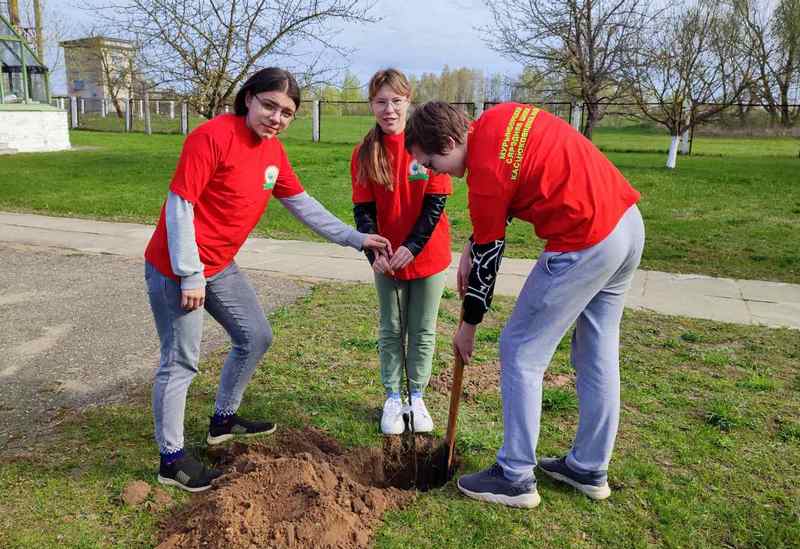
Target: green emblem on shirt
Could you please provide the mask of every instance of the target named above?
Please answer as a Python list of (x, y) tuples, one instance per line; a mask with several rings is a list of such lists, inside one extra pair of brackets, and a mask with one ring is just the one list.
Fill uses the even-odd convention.
[(427, 169), (415, 160), (413, 160), (409, 166), (408, 181), (427, 181), (429, 178)]
[(263, 186), (263, 190), (271, 190), (275, 186), (278, 176), (279, 172), (279, 168), (275, 165), (271, 165), (265, 169), (265, 180)]

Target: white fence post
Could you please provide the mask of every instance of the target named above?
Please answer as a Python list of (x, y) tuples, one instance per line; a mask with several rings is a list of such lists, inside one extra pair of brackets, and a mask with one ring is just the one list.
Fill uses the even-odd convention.
[(688, 155), (690, 151), (690, 142), (689, 138), (690, 132), (688, 128), (681, 134), (680, 147), (679, 151), (681, 155)]
[(181, 132), (184, 136), (188, 134), (188, 125), (189, 127), (188, 118), (188, 106), (186, 102), (181, 102)]
[(132, 121), (133, 99), (127, 98), (125, 101), (125, 132), (131, 132), (132, 128)]
[(80, 114), (83, 115), (85, 114), (85, 100), (84, 98), (80, 98), (79, 103), (80, 101)]
[(583, 108), (582, 104), (578, 103), (574, 103), (572, 106), (571, 120), (571, 124), (574, 129), (579, 132), (581, 131), (582, 114)]
[(142, 119), (144, 118), (144, 101), (140, 99), (138, 102), (139, 110), (139, 118)]
[(161, 101), (157, 100), (155, 102), (155, 114), (158, 116), (160, 116), (160, 102)]
[(71, 117), (70, 115), (71, 128), (78, 128), (79, 124), (78, 118), (78, 114), (77, 97), (71, 95), (70, 100), (70, 111)]
[(477, 119), (476, 120), (482, 115), (484, 111), (485, 105), (483, 101), (476, 101), (474, 104), (474, 119)]
[(152, 134), (151, 119), (150, 109), (149, 94), (148, 92), (145, 92), (144, 97), (144, 110), (145, 132), (148, 136)]
[(169, 113), (170, 119), (174, 119), (175, 117), (175, 103), (172, 99), (169, 102)]
[(320, 142), (320, 101), (314, 99), (312, 109), (312, 142)]

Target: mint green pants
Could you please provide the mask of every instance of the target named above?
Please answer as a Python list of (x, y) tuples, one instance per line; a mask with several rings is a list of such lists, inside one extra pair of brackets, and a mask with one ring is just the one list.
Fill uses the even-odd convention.
[(412, 392), (423, 392), (427, 386), (431, 375), (432, 362), (435, 346), (438, 311), (445, 280), (445, 271), (425, 278), (406, 281), (398, 280), (376, 273), (375, 279), (380, 311), (379, 334), (379, 351), (381, 367), (381, 380), (388, 393), (400, 393), (403, 367), (401, 349), (401, 328), (397, 299), (395, 291), (399, 289), (403, 318), (406, 322), (407, 344), (407, 361), (410, 383)]

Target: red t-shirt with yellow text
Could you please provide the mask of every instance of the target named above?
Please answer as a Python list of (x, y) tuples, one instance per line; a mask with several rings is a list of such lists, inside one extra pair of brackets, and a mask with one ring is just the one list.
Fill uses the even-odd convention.
[[(399, 247), (408, 237), (421, 213), (425, 194), (435, 194), (448, 195), (452, 193), (451, 179), (448, 175), (430, 173), (407, 152), (404, 146), (404, 133), (397, 135), (382, 135), (382, 143), (392, 164), (394, 189), (390, 190), (381, 185), (370, 182), (362, 184), (357, 180), (359, 146), (355, 147), (351, 161), (352, 199), (354, 204), (376, 202), (378, 232), (391, 241), (393, 249)], [(409, 280), (427, 277), (447, 269), (451, 261), (451, 240), (447, 214), (443, 212), (429, 240), (415, 258), (404, 268), (395, 272), (395, 277), (402, 280)]]
[[(244, 117), (226, 113), (206, 122), (190, 133), (185, 142), (169, 190), (193, 204), (195, 233), (201, 261), (205, 267), (204, 276), (209, 277), (219, 272), (229, 265), (264, 212), (271, 197), (286, 198), (300, 193), (304, 190), (292, 168), (282, 144), (277, 138), (261, 139), (246, 126)], [(177, 280), (170, 263), (164, 210), (163, 205), (159, 221), (145, 252), (145, 257), (161, 274)]]
[(504, 238), (507, 217), (511, 216), (532, 223), (537, 236), (546, 241), (545, 250), (557, 252), (576, 251), (595, 245), (611, 233), (626, 210), (638, 201), (640, 195), (614, 166), (591, 142), (560, 118), (532, 106), (515, 103), (504, 103), (488, 110), (469, 127), (466, 162), (469, 208), (474, 231), (474, 242), (481, 244)]

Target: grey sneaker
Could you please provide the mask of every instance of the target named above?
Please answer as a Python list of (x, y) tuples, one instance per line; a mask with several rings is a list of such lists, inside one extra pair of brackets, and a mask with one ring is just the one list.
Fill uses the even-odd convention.
[(532, 508), (536, 507), (541, 500), (536, 488), (536, 482), (533, 478), (526, 482), (511, 482), (505, 478), (501, 467), (496, 463), (489, 468), (473, 474), (465, 475), (459, 478), (457, 484), (460, 491), (469, 497), (482, 501), (501, 504), (513, 507)]
[(539, 469), (552, 478), (565, 483), (575, 488), (590, 498), (596, 500), (602, 500), (608, 498), (611, 492), (607, 482), (607, 472), (588, 472), (584, 473), (575, 471), (568, 466), (565, 457), (559, 458), (542, 458), (538, 464)]

